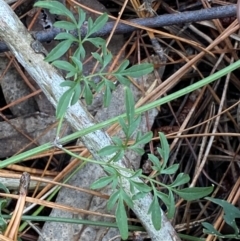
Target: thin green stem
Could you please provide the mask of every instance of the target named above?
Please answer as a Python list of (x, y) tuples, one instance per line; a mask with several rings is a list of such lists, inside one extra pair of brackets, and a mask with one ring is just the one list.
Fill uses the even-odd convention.
[[(149, 177), (145, 175), (142, 174), (140, 177), (145, 180), (148, 180), (151, 184), (152, 187), (153, 183), (157, 184), (167, 189), (169, 189), (169, 186), (164, 184), (165, 183), (162, 183), (154, 179), (152, 178), (154, 177)], [(159, 176), (161, 173), (158, 173)]]
[[(222, 77), (228, 73), (231, 72), (240, 67), (240, 59), (234, 63), (223, 69), (191, 85), (173, 93), (151, 103), (145, 105), (135, 110), (135, 114), (140, 114), (153, 108), (159, 107), (159, 106), (169, 102), (175, 99), (187, 94), (208, 84)], [(119, 117), (126, 118), (126, 114), (122, 114), (109, 120), (93, 125), (89, 127), (64, 137), (59, 140), (59, 143), (63, 145), (64, 144), (74, 140), (95, 131), (103, 128), (117, 122)], [(1, 162), (0, 163), (0, 168), (3, 168), (11, 164), (17, 163), (29, 157), (40, 153), (49, 149), (53, 146), (52, 143), (46, 143), (46, 144), (15, 156)]]
[[(71, 174), (72, 175), (70, 175), (64, 179), (63, 183), (67, 183), (79, 170), (83, 168), (86, 163), (87, 162), (84, 162), (76, 168)], [(48, 201), (52, 200), (52, 199), (57, 193), (61, 188), (63, 186), (58, 186), (49, 196), (46, 200)], [(32, 217), (35, 217), (43, 210), (44, 206), (39, 206), (41, 207), (38, 207), (36, 211), (33, 212)], [(19, 232), (23, 231), (26, 227), (28, 225), (25, 221), (19, 228)]]
[(64, 117), (64, 114), (59, 120), (57, 130), (56, 137), (57, 139), (60, 135), (60, 133), (63, 121)]
[[(27, 221), (44, 222), (57, 222), (68, 223), (77, 224), (90, 225), (94, 226), (107, 227), (118, 228), (117, 224), (112, 222), (95, 221), (87, 220), (76, 218), (66, 218), (54, 217), (38, 216), (34, 216), (24, 215), (20, 218), (23, 220)], [(144, 231), (144, 228), (142, 227), (130, 225), (129, 224), (128, 229), (134, 231)], [(11, 215), (3, 215), (1, 216), (5, 219), (11, 219)]]

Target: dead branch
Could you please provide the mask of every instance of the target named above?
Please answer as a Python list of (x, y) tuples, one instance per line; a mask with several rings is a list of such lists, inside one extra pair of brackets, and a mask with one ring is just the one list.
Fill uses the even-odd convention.
[[(215, 7), (207, 9), (203, 9), (194, 11), (180, 12), (182, 13), (167, 14), (159, 16), (148, 18), (143, 18), (133, 19), (128, 21), (129, 25), (124, 23), (120, 22), (115, 30), (114, 34), (120, 34), (132, 32), (138, 29), (136, 26), (131, 26), (131, 24), (137, 25), (145, 27), (152, 28), (159, 28), (159, 27), (175, 25), (201, 21), (236, 16), (236, 5), (226, 5), (228, 6)], [(54, 39), (54, 37), (62, 30), (55, 28), (51, 28), (50, 30), (46, 30), (42, 31), (34, 32), (34, 38), (42, 42), (50, 41)], [(112, 29), (115, 24), (115, 20), (107, 23), (100, 31), (96, 32), (93, 36), (108, 36)], [(4, 42), (0, 42), (0, 52), (8, 51), (8, 47)], [(87, 31), (85, 27), (81, 27), (81, 34), (83, 37), (86, 35)]]

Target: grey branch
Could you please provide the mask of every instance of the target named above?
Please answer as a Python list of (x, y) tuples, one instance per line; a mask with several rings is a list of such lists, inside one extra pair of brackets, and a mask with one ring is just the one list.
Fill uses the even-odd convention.
[[(221, 18), (231, 17), (236, 16), (236, 5), (226, 5), (228, 6), (215, 7), (207, 9), (203, 9), (194, 11), (180, 12), (182, 13), (167, 14), (159, 16), (148, 18), (143, 18), (133, 19), (128, 22), (133, 23), (142, 26), (152, 28), (157, 28), (165, 26), (177, 25), (187, 23), (196, 22)], [(33, 33), (35, 39), (41, 42), (51, 41), (62, 30), (55, 28), (51, 28), (50, 30), (46, 30)], [(114, 32), (116, 34), (128, 33), (138, 29), (138, 28), (120, 22)], [(108, 36), (116, 22), (112, 21), (107, 23), (100, 31), (96, 32), (93, 36)], [(0, 53), (8, 50), (7, 46), (4, 42), (0, 42)], [(87, 29), (83, 26), (81, 29), (81, 35), (85, 37)]]

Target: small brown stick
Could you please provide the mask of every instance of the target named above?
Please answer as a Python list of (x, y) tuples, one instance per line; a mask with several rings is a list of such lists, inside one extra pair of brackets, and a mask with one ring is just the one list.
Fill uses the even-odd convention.
[(3, 241), (11, 241), (13, 240), (6, 237), (1, 234), (0, 235), (0, 240)]
[(237, 9), (236, 7), (237, 13), (237, 18), (240, 25), (240, 0), (238, 0), (237, 3)]
[(19, 192), (19, 198), (16, 205), (15, 209), (12, 215), (12, 217), (6, 230), (4, 234), (5, 236), (6, 237), (11, 239), (15, 241), (17, 238), (18, 229), (23, 211), (27, 194), (30, 182), (30, 175), (26, 172), (24, 172), (21, 177), (20, 179)]

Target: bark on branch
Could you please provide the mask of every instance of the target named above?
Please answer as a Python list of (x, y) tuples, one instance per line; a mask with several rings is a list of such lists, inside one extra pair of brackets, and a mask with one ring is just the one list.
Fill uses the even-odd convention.
[[(0, 0), (0, 37), (8, 46), (10, 50), (25, 69), (37, 83), (52, 104), (56, 107), (60, 97), (64, 93), (64, 89), (59, 85), (64, 80), (57, 70), (47, 63), (43, 61), (43, 55), (35, 53), (31, 46), (32, 41), (34, 41), (32, 37), (12, 10), (3, 0)], [(161, 240), (170, 241), (176, 241), (180, 240), (171, 224), (170, 224), (162, 210), (162, 230), (156, 231), (152, 223), (150, 215), (147, 214), (149, 206), (152, 200), (151, 193), (142, 199), (134, 201), (133, 211), (140, 220), (153, 241)], [(66, 119), (73, 128), (77, 130), (80, 130), (88, 127), (94, 125), (94, 121), (81, 102), (79, 102), (67, 109)], [(104, 132), (100, 130), (82, 137), (81, 140), (91, 153), (95, 159), (103, 161), (109, 161), (106, 157), (104, 158), (98, 155), (98, 150), (108, 145), (112, 144), (110, 137)], [(130, 194), (130, 188), (127, 181), (123, 184), (126, 192)], [(119, 166), (124, 167), (125, 160), (124, 159), (118, 162)]]

